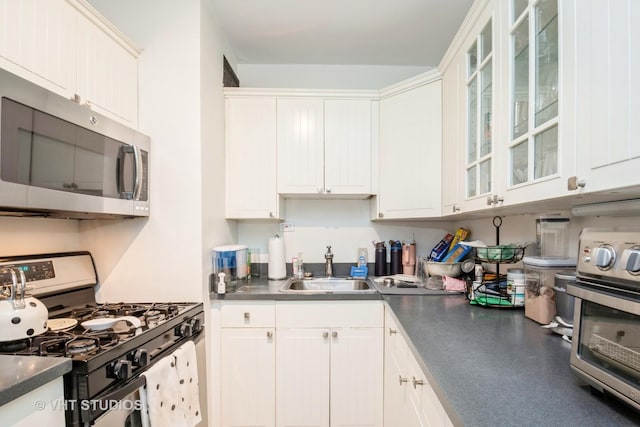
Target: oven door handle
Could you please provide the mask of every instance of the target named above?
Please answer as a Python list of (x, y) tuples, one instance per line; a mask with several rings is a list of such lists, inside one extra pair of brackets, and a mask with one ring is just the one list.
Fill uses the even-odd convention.
[(123, 386), (99, 398), (100, 400), (111, 401), (111, 400), (118, 401), (122, 399), (142, 386), (146, 385), (146, 378), (142, 375), (141, 375), (130, 381)]
[[(146, 384), (146, 378), (141, 375), (128, 382), (123, 386), (107, 394), (91, 399), (91, 404), (86, 406), (86, 410), (81, 403), (82, 422), (93, 424), (94, 421), (110, 410), (110, 402), (118, 402)], [(99, 402), (106, 402), (106, 404), (96, 404)]]
[(568, 284), (566, 290), (569, 295), (598, 304), (629, 313), (637, 315), (640, 315), (640, 304), (636, 301), (619, 296), (609, 294), (601, 291), (597, 291), (583, 287), (577, 284)]

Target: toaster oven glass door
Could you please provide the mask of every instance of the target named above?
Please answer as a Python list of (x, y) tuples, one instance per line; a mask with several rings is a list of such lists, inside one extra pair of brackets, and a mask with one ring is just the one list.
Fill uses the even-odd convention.
[(635, 388), (640, 390), (640, 316), (629, 312), (603, 305), (587, 300), (582, 300), (580, 312), (577, 352), (579, 358)]

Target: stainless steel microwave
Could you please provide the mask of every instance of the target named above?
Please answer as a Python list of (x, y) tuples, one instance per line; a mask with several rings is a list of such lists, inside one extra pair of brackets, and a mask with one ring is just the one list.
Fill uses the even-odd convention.
[(93, 111), (89, 108), (44, 89), (4, 70), (0, 71), (0, 215), (29, 216), (44, 216), (79, 219), (100, 219), (142, 217), (149, 216), (149, 137)]

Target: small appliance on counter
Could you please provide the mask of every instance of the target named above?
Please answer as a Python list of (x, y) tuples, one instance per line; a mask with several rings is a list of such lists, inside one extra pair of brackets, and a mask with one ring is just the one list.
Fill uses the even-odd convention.
[(249, 248), (245, 245), (226, 245), (213, 248), (213, 267), (215, 277), (220, 273), (224, 273), (227, 285), (227, 291), (234, 291), (239, 280), (246, 280), (248, 273), (247, 253)]

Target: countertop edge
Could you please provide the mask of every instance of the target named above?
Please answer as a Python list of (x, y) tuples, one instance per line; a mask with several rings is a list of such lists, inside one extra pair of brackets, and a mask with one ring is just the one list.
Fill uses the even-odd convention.
[(65, 358), (51, 358), (35, 356), (22, 356), (2, 355), (0, 359), (1, 364), (11, 370), (11, 374), (7, 374), (4, 370), (0, 370), (0, 406), (4, 405), (58, 378), (71, 371), (72, 367), (72, 363), (71, 359)]

